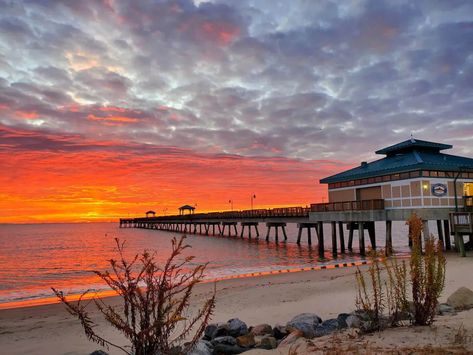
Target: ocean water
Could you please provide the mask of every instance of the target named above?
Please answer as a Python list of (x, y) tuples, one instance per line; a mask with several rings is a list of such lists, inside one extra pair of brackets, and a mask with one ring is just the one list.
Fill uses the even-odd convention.
[[(18, 302), (53, 300), (51, 287), (62, 290), (68, 294), (79, 294), (87, 290), (103, 291), (107, 289), (91, 270), (108, 270), (108, 259), (117, 258), (114, 237), (126, 242), (126, 254), (131, 256), (146, 249), (156, 252), (157, 261), (165, 261), (171, 248), (171, 238), (180, 234), (162, 231), (126, 228), (119, 228), (118, 223), (88, 223), (84, 224), (46, 224), (0, 225), (0, 308), (6, 308)], [(312, 238), (314, 244), (310, 248), (304, 231), (301, 247), (296, 244), (297, 234), (296, 224), (287, 224), (288, 241), (276, 243), (272, 236), (270, 242), (265, 241), (265, 227), (260, 223), (260, 240), (244, 238), (211, 236), (189, 235), (186, 241), (192, 247), (184, 254), (196, 256), (192, 264), (209, 263), (206, 272), (206, 279), (213, 279), (250, 273), (318, 266), (328, 264), (361, 260), (357, 254), (358, 240), (355, 232), (353, 254), (339, 254), (338, 259), (333, 259), (331, 253), (331, 234), (329, 224), (325, 228), (325, 259), (319, 259), (314, 230)], [(396, 252), (402, 254), (408, 253), (407, 238), (407, 227), (402, 223), (393, 223), (393, 245)], [(380, 222), (377, 226), (377, 247), (384, 247), (385, 226)], [(369, 239), (366, 235), (366, 245), (369, 246)], [(346, 231), (345, 239), (349, 238)]]

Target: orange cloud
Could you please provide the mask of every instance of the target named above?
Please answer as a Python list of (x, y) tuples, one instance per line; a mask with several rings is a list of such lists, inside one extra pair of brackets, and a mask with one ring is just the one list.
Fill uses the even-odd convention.
[(15, 111), (16, 116), (27, 120), (33, 120), (38, 118), (38, 113), (34, 111)]
[(135, 118), (123, 116), (107, 116), (103, 117), (97, 116), (93, 114), (89, 114), (87, 117), (88, 120), (99, 121), (119, 122), (120, 123), (132, 123), (137, 122), (140, 120), (137, 118)]
[[(141, 216), (145, 210), (154, 209), (161, 215), (166, 207), (168, 215), (184, 204), (197, 204), (198, 211), (229, 210), (228, 200), (233, 200), (235, 209), (248, 209), (250, 205), (250, 196), (256, 193), (255, 208), (262, 208), (308, 204), (320, 201), (326, 196), (326, 187), (318, 184), (318, 179), (345, 168), (335, 161), (305, 161), (283, 158), (251, 158), (223, 155), (204, 155), (176, 148), (150, 147), (135, 145), (121, 145), (117, 142), (92, 142), (73, 137), (47, 136), (56, 141), (57, 147), (45, 142), (45, 149), (37, 150), (18, 149), (13, 153), (12, 149), (0, 151), (0, 169), (4, 172), (0, 177), (0, 223), (12, 222), (93, 221), (109, 221), (125, 216)], [(12, 131), (10, 135), (19, 134)]]

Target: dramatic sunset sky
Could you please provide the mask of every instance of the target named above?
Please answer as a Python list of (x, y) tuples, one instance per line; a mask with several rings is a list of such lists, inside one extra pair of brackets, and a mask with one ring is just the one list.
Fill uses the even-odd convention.
[(413, 137), (454, 144), (450, 152), (473, 157), (473, 1), (449, 0), (389, 1), (255, 0), (97, 1), (0, 0), (0, 222), (109, 221), (121, 216), (138, 215), (149, 209), (170, 214), (183, 204), (197, 204), (198, 211), (227, 210), (231, 198), (235, 209), (249, 209), (251, 195), (256, 193), (255, 208), (308, 204), (323, 201), (327, 188), (318, 184), (318, 179), (375, 158), (373, 150)]

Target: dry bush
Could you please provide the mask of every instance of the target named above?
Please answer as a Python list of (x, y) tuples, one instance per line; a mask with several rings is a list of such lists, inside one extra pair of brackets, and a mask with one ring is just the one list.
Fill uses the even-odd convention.
[(410, 220), (412, 223), (412, 229), (419, 233), (418, 235), (413, 235), (413, 246), (410, 259), (410, 273), (412, 289), (412, 298), (414, 311), (413, 318), (413, 324), (418, 325), (428, 325), (432, 323), (435, 315), (438, 304), (438, 300), (444, 287), (445, 281), (445, 272), (446, 260), (443, 254), (442, 243), (435, 241), (433, 235), (425, 240), (425, 251), (423, 255), (421, 245), (420, 230), (417, 226), (422, 224), (421, 219), (414, 215)]
[(370, 326), (365, 331), (375, 331), (381, 329), (381, 318), (385, 305), (385, 297), (381, 275), (380, 260), (380, 254), (373, 250), (371, 250), (368, 254), (371, 261), (368, 271), (368, 281), (358, 267), (355, 273), (357, 288), (356, 306), (358, 310), (363, 310), (367, 316), (368, 314)]
[[(370, 325), (364, 331), (371, 331), (380, 330), (383, 326), (382, 321), (383, 311), (387, 308), (389, 320), (392, 326), (401, 325), (404, 319), (409, 319), (414, 325), (428, 325), (432, 323), (435, 315), (439, 297), (444, 287), (445, 279), (445, 268), (446, 262), (442, 250), (442, 246), (440, 242), (435, 243), (433, 235), (425, 240), (425, 250), (423, 254), (421, 243), (422, 221), (417, 215), (413, 214), (406, 223), (409, 224), (410, 237), (413, 242), (413, 246), (408, 269), (405, 261), (399, 261), (394, 257), (388, 260), (381, 258), (382, 252), (369, 252), (371, 263), (366, 276), (358, 269), (355, 274), (357, 286), (356, 306), (358, 310), (362, 310), (368, 316)], [(412, 302), (412, 311), (410, 307), (408, 292), (408, 284), (411, 284)]]
[[(190, 299), (194, 286), (202, 280), (206, 265), (199, 265), (189, 271), (185, 271), (193, 257), (187, 257), (180, 261), (176, 259), (190, 246), (184, 244), (185, 236), (178, 239), (172, 238), (172, 253), (163, 266), (159, 266), (155, 260), (155, 255), (145, 251), (140, 255), (135, 255), (131, 261), (127, 261), (124, 255), (124, 244), (115, 238), (119, 255), (118, 260), (110, 260), (111, 271), (102, 272), (94, 271), (110, 288), (117, 292), (123, 302), (123, 310), (106, 304), (99, 298), (92, 299), (95, 304), (108, 323), (118, 330), (131, 342), (132, 348), (131, 352), (105, 339), (96, 333), (95, 328), (96, 324), (91, 319), (81, 298), (77, 303), (70, 303), (62, 292), (53, 288), (54, 293), (67, 307), (68, 312), (79, 319), (88, 339), (102, 346), (118, 348), (126, 353), (139, 355), (160, 354), (169, 354), (177, 350), (185, 353), (195, 346), (209, 321), (215, 305), (215, 288), (212, 295), (197, 312), (195, 316), (190, 318), (186, 317), (190, 303)], [(192, 331), (196, 331), (190, 342), (181, 347), (185, 339), (191, 336)]]

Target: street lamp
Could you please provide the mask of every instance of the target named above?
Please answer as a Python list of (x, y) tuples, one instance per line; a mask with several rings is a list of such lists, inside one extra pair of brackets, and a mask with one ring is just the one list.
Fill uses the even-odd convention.
[(251, 210), (253, 210), (253, 201), (256, 197), (257, 196), (253, 193), (251, 196)]
[(230, 199), (228, 202), (231, 204), (231, 211), (233, 211), (233, 200)]

